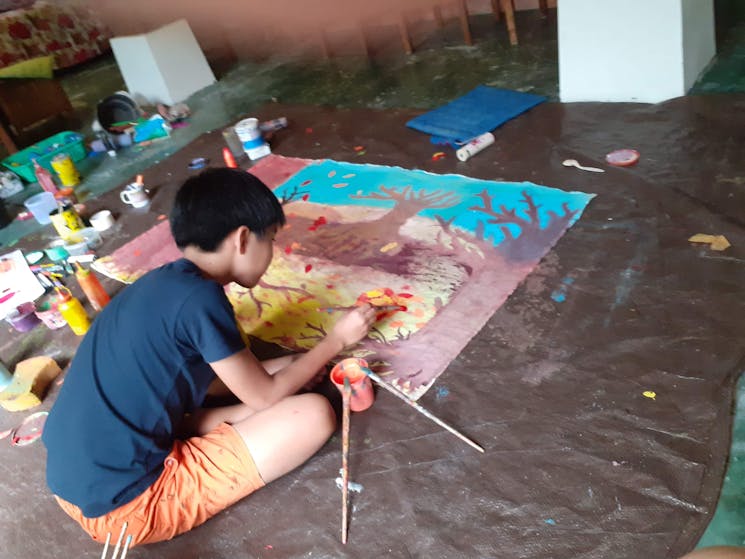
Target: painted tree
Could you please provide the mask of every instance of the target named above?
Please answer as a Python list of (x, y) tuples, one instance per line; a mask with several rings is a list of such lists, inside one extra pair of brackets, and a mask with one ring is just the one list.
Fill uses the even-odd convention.
[[(297, 218), (292, 222), (293, 228), (280, 232), (279, 241), (285, 243), (289, 240), (298, 242), (302, 247), (299, 252), (306, 255), (328, 259), (344, 265), (368, 266), (392, 273), (406, 274), (408, 268), (407, 263), (416, 258), (422, 246), (414, 240), (401, 235), (400, 230), (405, 223), (424, 209), (448, 208), (458, 204), (459, 198), (450, 192), (440, 190), (428, 193), (425, 189), (415, 190), (410, 186), (398, 187), (388, 187), (381, 185), (378, 192), (365, 195), (353, 195), (349, 198), (394, 201), (394, 207), (378, 219), (354, 223), (318, 222), (311, 223), (307, 218)], [(299, 235), (303, 230), (309, 230), (308, 234)], [(380, 250), (388, 246), (389, 250)]]
[[(539, 212), (540, 205), (536, 204), (532, 196), (526, 191), (522, 192), (522, 202), (526, 207), (524, 216), (519, 213), (517, 208), (507, 208), (503, 203), (495, 208), (493, 204), (493, 197), (486, 189), (477, 195), (483, 205), (473, 205), (468, 209), (488, 215), (487, 223), (499, 225), (505, 239), (496, 246), (507, 261), (520, 262), (531, 261), (541, 257), (544, 252), (546, 246), (551, 246), (562, 234), (579, 212), (579, 210), (571, 210), (565, 201), (562, 205), (562, 213), (558, 213), (551, 210), (547, 211), (548, 222), (545, 227), (541, 227)], [(516, 236), (508, 225), (514, 225), (520, 228), (520, 233)]]

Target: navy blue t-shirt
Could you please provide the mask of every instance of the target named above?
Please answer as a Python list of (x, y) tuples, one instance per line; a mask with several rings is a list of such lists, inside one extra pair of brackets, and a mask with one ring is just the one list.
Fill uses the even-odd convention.
[(198, 267), (185, 258), (150, 272), (118, 294), (96, 319), (80, 345), (46, 423), (42, 438), (48, 450), (47, 481), (53, 493), (80, 508), (85, 516), (91, 518), (103, 515), (133, 500), (155, 481), (163, 470), (163, 461), (172, 449), (176, 431), (184, 415), (201, 406), (208, 386), (215, 376), (208, 363), (228, 357), (245, 347), (237, 327), (233, 311), (221, 285), (202, 276)]

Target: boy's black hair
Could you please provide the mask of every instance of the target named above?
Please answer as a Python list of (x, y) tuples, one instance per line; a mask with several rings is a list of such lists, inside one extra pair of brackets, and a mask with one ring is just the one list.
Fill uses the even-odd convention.
[(244, 226), (260, 237), (273, 225), (281, 226), (285, 224), (285, 216), (280, 202), (269, 188), (257, 177), (240, 169), (224, 168), (215, 168), (206, 170), (186, 180), (177, 193), (170, 215), (170, 224), (172, 233), (178, 247), (182, 249), (191, 245), (208, 252), (215, 252), (228, 235), (240, 226)]

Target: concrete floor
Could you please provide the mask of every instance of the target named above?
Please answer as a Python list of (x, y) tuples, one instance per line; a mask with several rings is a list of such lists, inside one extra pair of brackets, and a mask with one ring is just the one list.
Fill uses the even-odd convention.
[[(535, 14), (520, 14), (523, 44), (517, 52), (507, 46), (505, 32), (484, 20), (476, 28), (477, 47), (460, 47), (455, 40), (409, 58), (390, 58), (369, 65), (358, 59), (345, 58), (322, 64), (275, 62), (237, 65), (221, 75), (220, 83), (194, 96), (189, 103), (195, 113), (190, 127), (175, 131), (171, 140), (141, 151), (129, 150), (114, 158), (90, 158), (83, 167), (85, 186), (92, 199), (120, 185), (134, 175), (160, 163), (206, 131), (219, 128), (275, 99), (281, 102), (384, 109), (402, 107), (424, 109), (436, 106), (482, 83), (556, 96), (556, 20), (543, 21)], [(734, 238), (742, 239), (742, 206), (728, 200), (741, 201), (745, 184), (741, 165), (724, 174), (711, 173), (709, 179), (717, 187), (702, 195), (710, 185), (693, 181), (695, 166), (687, 163), (685, 170), (675, 169), (665, 159), (675, 152), (675, 140), (665, 147), (662, 137), (658, 149), (650, 143), (645, 153), (654, 152), (661, 169), (644, 169), (644, 188), (677, 191), (697, 207), (691, 219), (702, 227), (729, 228)], [(738, 405), (730, 464), (720, 506), (703, 540), (708, 544), (743, 544), (742, 512), (745, 508), (738, 463), (745, 463), (745, 419)], [(66, 76), (63, 80), (78, 114), (85, 120), (98, 99), (123, 86), (112, 59), (107, 57)], [(609, 128), (592, 132), (590, 124), (569, 110), (573, 117), (554, 120), (566, 128), (561, 143), (545, 152), (544, 139), (532, 138), (542, 154), (574, 148), (588, 157), (600, 155), (600, 146), (619, 140), (618, 118), (615, 126), (605, 117), (597, 119)], [(695, 87), (698, 92), (745, 91), (737, 71), (720, 73), (720, 68), (739, 63), (745, 31), (738, 26), (727, 39), (719, 60)], [(10, 247), (32, 232), (37, 240), (39, 228), (29, 222), (15, 223), (0, 232), (0, 242)], [(742, 248), (721, 257), (718, 272), (730, 275), (726, 285), (735, 290), (733, 278), (741, 275)], [(22, 340), (13, 340), (13, 359), (49, 341), (40, 331)], [(325, 146), (304, 146), (303, 151), (291, 145), (288, 149), (309, 157), (328, 155)], [(733, 359), (734, 369), (730, 369), (719, 396), (728, 394), (733, 376), (742, 371), (742, 360)], [(529, 285), (512, 300), (512, 311), (528, 304), (531, 296)], [(0, 551), (0, 557), (21, 557), (25, 548), (14, 538), (15, 544)], [(644, 189), (636, 186), (630, 196), (647, 208), (657, 202), (645, 198)], [(556, 184), (562, 168), (541, 171), (543, 184)], [(405, 146), (410, 167), (417, 164), (411, 150), (421, 158), (429, 148)], [(135, 550), (133, 557), (165, 556), (166, 546), (155, 550)], [(517, 179), (530, 177), (514, 174), (506, 164), (497, 171), (501, 176)], [(710, 110), (694, 109), (689, 114), (701, 119), (714, 113)], [(62, 531), (74, 541), (83, 542), (67, 524)], [(3, 513), (4, 526), (16, 527), (8, 510)], [(745, 383), (738, 384), (739, 401), (745, 401)], [(497, 329), (504, 327), (506, 316), (504, 312), (495, 321)], [(236, 525), (227, 514), (223, 521), (235, 533)], [(561, 254), (576, 263), (578, 255), (566, 250)], [(3, 452), (4, 460), (13, 460), (13, 451)], [(649, 115), (640, 107), (637, 117), (646, 119)], [(714, 276), (708, 279), (716, 286), (724, 281)], [(486, 337), (476, 346), (487, 347), (490, 341)], [(25, 457), (20, 462), (31, 466), (36, 462)], [(603, 555), (625, 557), (616, 550)], [(436, 554), (436, 547), (419, 547)], [(5, 487), (15, 497), (18, 489)], [(530, 138), (527, 132), (512, 137)], [(741, 112), (733, 111), (733, 118), (741, 118)], [(741, 100), (729, 106), (742, 108)], [(584, 137), (573, 136), (572, 131), (584, 133)], [(615, 129), (616, 136), (609, 136), (610, 127)], [(189, 547), (177, 545), (183, 554)], [(40, 552), (39, 556), (52, 556), (57, 554)], [(3, 352), (8, 351), (8, 342), (3, 342)], [(469, 175), (468, 168), (455, 171)], [(550, 321), (541, 325), (550, 331)], [(280, 494), (290, 486), (280, 485)], [(58, 529), (54, 540), (61, 541)], [(721, 160), (733, 159), (725, 153)], [(312, 556), (325, 556), (322, 550)], [(693, 151), (682, 154), (692, 158)]]

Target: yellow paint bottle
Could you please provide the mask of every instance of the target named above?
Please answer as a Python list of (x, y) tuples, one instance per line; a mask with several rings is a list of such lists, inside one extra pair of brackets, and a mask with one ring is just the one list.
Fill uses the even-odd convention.
[(78, 299), (72, 296), (71, 292), (66, 288), (58, 288), (57, 291), (59, 299), (57, 309), (76, 335), (81, 336), (85, 334), (90, 327), (90, 321), (82, 305)]
[(65, 187), (72, 187), (78, 185), (80, 182), (80, 176), (69, 154), (64, 153), (56, 156), (51, 160), (51, 165), (57, 174), (64, 188)]

